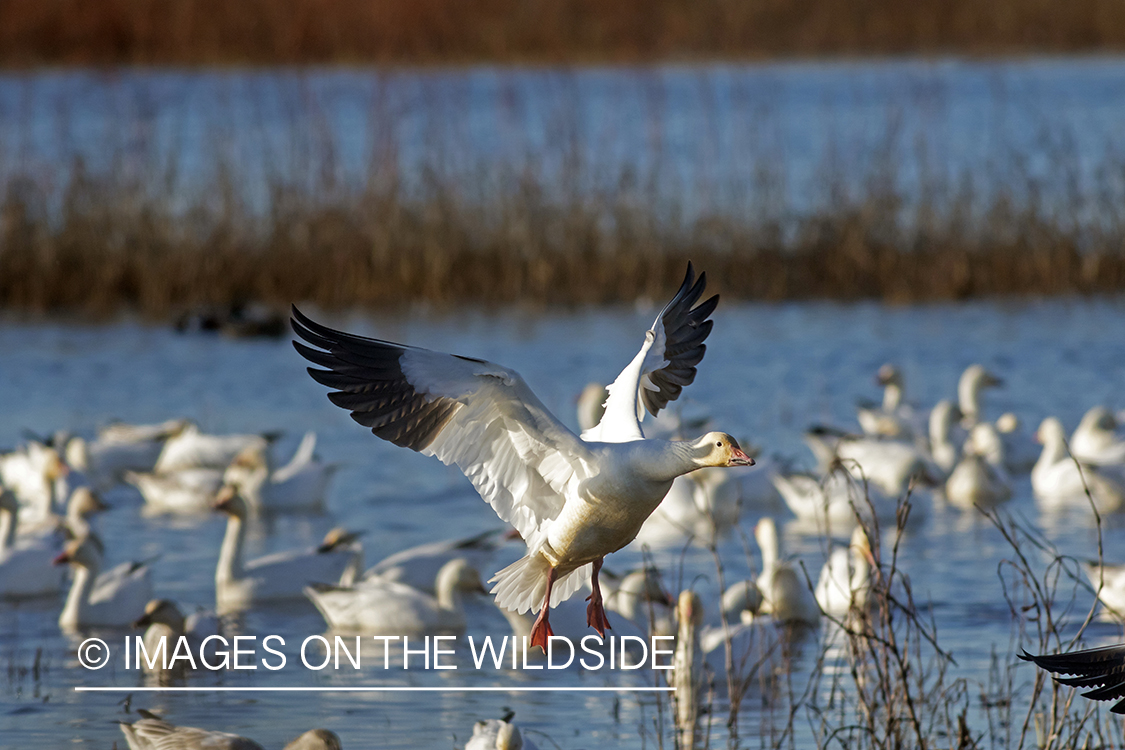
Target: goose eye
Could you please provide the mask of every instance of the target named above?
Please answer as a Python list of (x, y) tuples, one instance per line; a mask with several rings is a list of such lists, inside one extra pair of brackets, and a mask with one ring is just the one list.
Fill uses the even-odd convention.
[(721, 447), (722, 447), (723, 444), (721, 440), (716, 442), (716, 446)]

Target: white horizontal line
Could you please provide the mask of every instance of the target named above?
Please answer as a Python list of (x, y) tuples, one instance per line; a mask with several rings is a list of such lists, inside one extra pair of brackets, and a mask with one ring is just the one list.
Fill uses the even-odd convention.
[(237, 687), (229, 686), (207, 687), (184, 686), (176, 687), (127, 687), (75, 686), (74, 692), (672, 692), (676, 688), (670, 687), (505, 687), (490, 686), (470, 687), (394, 687), (390, 686), (342, 687), (333, 686), (311, 687), (284, 686), (276, 687)]

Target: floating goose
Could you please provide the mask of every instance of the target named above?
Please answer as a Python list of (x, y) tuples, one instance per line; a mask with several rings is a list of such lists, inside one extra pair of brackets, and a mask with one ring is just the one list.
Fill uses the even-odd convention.
[(992, 424), (980, 421), (972, 429), (964, 447), (964, 455), (953, 470), (945, 484), (945, 496), (949, 503), (963, 510), (970, 510), (974, 508), (991, 509), (1011, 498), (1012, 492), (1010, 481), (1005, 466), (1003, 445), (999, 435)]
[(858, 525), (853, 532), (848, 547), (834, 547), (820, 573), (815, 591), (815, 599), (824, 613), (837, 618), (844, 617), (853, 609), (863, 611), (867, 606), (870, 584), (870, 576), (873, 559), (866, 530)]
[[(132, 723), (121, 723), (120, 727), (130, 750), (265, 750), (257, 742), (237, 735), (198, 728), (176, 726), (143, 709), (137, 712), (144, 718)], [(341, 750), (341, 743), (337, 735), (326, 729), (315, 729), (303, 734), (285, 746), (284, 750)]]
[(11, 490), (22, 507), (24, 523), (35, 524), (49, 519), (54, 511), (54, 501), (58, 494), (58, 484), (70, 471), (56, 450), (37, 441), (31, 441), (20, 450), (0, 456), (0, 485)]
[(156, 473), (125, 472), (124, 479), (136, 487), (144, 499), (144, 513), (149, 514), (196, 514), (209, 512), (219, 491), (223, 485), (223, 470), (212, 468), (187, 468)]
[[(185, 636), (195, 664), (201, 666), (200, 657), (207, 637), (221, 635), (219, 620), (213, 612), (198, 610), (186, 618), (174, 602), (164, 599), (153, 599), (146, 604), (144, 614), (132, 624), (134, 628), (145, 628), (143, 639), (145, 653), (157, 666), (151, 668), (149, 660), (139, 659), (142, 672), (160, 674), (169, 671), (182, 673), (187, 662), (181, 659), (175, 661), (175, 670), (162, 670), (162, 665), (170, 662), (181, 636)], [(216, 663), (217, 644), (213, 641), (208, 644), (208, 663)], [(157, 661), (155, 657), (161, 647), (162, 639), (165, 661)]]
[(601, 635), (608, 626), (597, 577), (604, 557), (630, 543), (678, 476), (706, 466), (740, 466), (754, 463), (728, 434), (712, 432), (692, 441), (645, 440), (640, 421), (645, 409), (654, 416), (692, 382), (713, 323), (708, 319), (718, 303), (717, 295), (695, 306), (706, 284), (689, 265), (682, 287), (653, 323), (638, 354), (612, 384), (603, 419), (579, 438), (552, 415), (515, 371), (478, 359), (439, 353), (339, 332), (315, 323), (294, 308), (294, 331), (317, 349), (295, 342), (298, 352), (323, 369), (309, 368), (310, 376), (333, 390), (328, 397), (381, 438), (459, 466), (502, 519), (514, 526), (528, 544), (530, 554), (494, 576), (497, 605), (522, 612), (540, 607), (531, 642), (545, 648), (550, 631), (549, 608), (572, 595), (592, 576), (588, 621)]
[(242, 434), (228, 435), (210, 435), (201, 433), (197, 425), (190, 424), (181, 431), (167, 440), (153, 470), (158, 473), (163, 473), (192, 468), (212, 468), (223, 469), (229, 465), (239, 453), (252, 446), (260, 446), (264, 448), (274, 439), (275, 435)]
[(669, 492), (645, 522), (636, 538), (640, 542), (655, 547), (682, 544), (685, 538), (706, 547), (714, 544), (737, 524), (741, 505), (741, 483), (730, 472), (716, 468), (706, 468), (675, 479)]
[(1114, 472), (1091, 466), (1083, 466), (1080, 471), (1078, 462), (1068, 453), (1063, 426), (1057, 418), (1049, 417), (1042, 422), (1036, 436), (1043, 445), (1041, 456), (1031, 471), (1031, 484), (1036, 495), (1049, 501), (1069, 504), (1082, 505), (1087, 502), (1086, 493), (1087, 487), (1099, 513), (1119, 511), (1125, 503), (1125, 478)]
[(502, 530), (491, 530), (481, 534), (462, 539), (438, 541), (412, 547), (387, 557), (364, 572), (363, 579), (374, 578), (402, 583), (431, 595), (436, 593), (434, 587), (438, 572), (448, 561), (462, 557), (474, 568), (479, 570), (485, 567), (508, 535)]
[(1121, 464), (1125, 462), (1125, 438), (1116, 432), (1118, 425), (1115, 415), (1104, 407), (1097, 406), (1086, 412), (1071, 438), (1069, 451), (1081, 462), (1096, 466)]
[(995, 427), (1003, 444), (1004, 464), (1009, 473), (1026, 473), (1030, 471), (1039, 458), (1040, 451), (1032, 436), (1023, 429), (1023, 423), (1016, 414), (1007, 411), (996, 420)]
[(827, 475), (837, 458), (855, 478), (865, 480), (876, 486), (888, 495), (898, 497), (907, 491), (914, 479), (929, 477), (925, 460), (913, 444), (900, 441), (858, 437), (825, 427), (813, 427), (805, 433), (804, 440), (818, 461), (818, 470)]
[(62, 631), (72, 631), (89, 627), (123, 627), (129, 625), (142, 615), (147, 602), (153, 598), (151, 566), (142, 562), (123, 563), (103, 573), (101, 569), (104, 547), (95, 535), (91, 534), (83, 538), (70, 541), (54, 560), (55, 565), (69, 563), (75, 570), (68, 596), (58, 622)]
[(981, 392), (984, 388), (1003, 386), (1003, 380), (995, 376), (979, 364), (974, 364), (965, 369), (958, 383), (958, 405), (962, 415), (962, 424), (967, 430), (982, 419)]
[(372, 635), (461, 634), (467, 626), (460, 594), (476, 592), (486, 593), (478, 572), (463, 559), (450, 560), (441, 568), (433, 585), (437, 593), (435, 597), (400, 583), (373, 578), (364, 580), (353, 586), (345, 587), (322, 584), (312, 584), (304, 589), (305, 593), (322, 614), (331, 629)]
[(915, 417), (914, 410), (904, 402), (904, 389), (901, 371), (893, 364), (887, 363), (878, 368), (876, 383), (884, 387), (882, 405), (862, 401), (857, 408), (857, 419), (864, 434), (872, 436), (894, 438), (907, 440), (912, 439), (915, 432)]
[(755, 583), (763, 598), (760, 611), (771, 615), (779, 623), (792, 623), (814, 626), (819, 623), (820, 608), (803, 575), (790, 563), (780, 558), (780, 543), (776, 526), (772, 518), (763, 517), (755, 527), (754, 534), (762, 556), (762, 571)]
[(532, 742), (523, 738), (518, 728), (510, 722), (510, 718), (506, 720), (483, 720), (475, 723), (472, 736), (466, 744), (463, 750), (538, 750), (537, 746)]
[(215, 578), (218, 612), (222, 614), (247, 608), (258, 603), (303, 599), (305, 585), (313, 582), (334, 581), (352, 582), (362, 568), (362, 548), (356, 541), (357, 536), (336, 528), (328, 534), (321, 545), (306, 549), (282, 551), (244, 562), (243, 549), (246, 519), (249, 515), (248, 504), (232, 489), (228, 487), (221, 492), (214, 505), (215, 509), (227, 515), (227, 526), (220, 552)]
[(191, 424), (187, 419), (178, 418), (155, 424), (130, 424), (122, 422), (112, 422), (100, 428), (97, 434), (97, 440), (115, 443), (145, 443), (162, 441), (179, 434)]
[(96, 439), (88, 440), (80, 436), (71, 437), (63, 444), (64, 455), (69, 466), (85, 473), (94, 486), (104, 491), (122, 481), (126, 471), (152, 472), (160, 456), (166, 439), (185, 430), (188, 424), (185, 420), (174, 420), (158, 425), (113, 425), (101, 431)]
[(856, 525), (859, 518), (871, 519), (872, 515), (879, 520), (894, 519), (897, 510), (896, 501), (888, 497), (875, 484), (870, 484), (865, 488), (863, 484), (837, 464), (822, 480), (806, 474), (774, 475), (773, 480), (785, 503), (800, 521), (813, 524), (816, 529), (837, 532), (846, 532)]
[(264, 443), (255, 443), (238, 454), (223, 473), (223, 483), (234, 486), (255, 512), (324, 512), (326, 488), (339, 465), (322, 462), (315, 457), (316, 432), (306, 433), (290, 461), (284, 466), (272, 471), (269, 465), (268, 452)]
[(1112, 713), (1121, 714), (1125, 711), (1125, 688), (1125, 644), (1121, 644), (1054, 655), (1033, 655), (1025, 651), (1018, 655), (1022, 660), (1034, 662), (1040, 668), (1057, 675), (1073, 675), (1073, 677), (1055, 677), (1057, 683), (1080, 688), (1094, 688), (1082, 694), (1086, 698), (1099, 701), (1114, 700), (1119, 701), (1109, 709)]
[(11, 492), (0, 488), (0, 599), (53, 595), (62, 590), (66, 571), (51, 565), (58, 551), (50, 537), (27, 538), (17, 541), (16, 536), (19, 513), (19, 504)]
[(959, 443), (965, 438), (962, 431), (956, 441), (953, 435), (953, 428), (963, 419), (960, 409), (949, 400), (942, 400), (937, 403), (930, 412), (928, 429), (930, 445), (930, 456), (935, 466), (945, 473), (950, 473), (957, 462), (959, 454)]

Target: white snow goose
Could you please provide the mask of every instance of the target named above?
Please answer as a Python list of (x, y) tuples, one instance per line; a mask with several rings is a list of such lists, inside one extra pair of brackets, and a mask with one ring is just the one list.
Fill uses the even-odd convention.
[(529, 554), (493, 577), (497, 605), (521, 612), (540, 606), (531, 643), (545, 647), (550, 631), (548, 608), (572, 596), (593, 575), (587, 622), (601, 634), (608, 625), (596, 576), (605, 556), (629, 544), (678, 476), (705, 466), (745, 466), (753, 463), (729, 434), (712, 432), (692, 441), (646, 440), (641, 427), (644, 409), (654, 416), (692, 382), (713, 323), (708, 319), (718, 303), (717, 295), (696, 305), (705, 287), (705, 274), (697, 279), (690, 263), (681, 289), (657, 317), (637, 355), (611, 386), (602, 421), (578, 437), (544, 406), (517, 372), (491, 362), (351, 335), (317, 324), (294, 308), (293, 326), (298, 336), (317, 348), (294, 342), (298, 352), (321, 368), (308, 368), (311, 377), (330, 388), (329, 398), (378, 437), (458, 466), (502, 519), (514, 526), (528, 544)]
[(70, 632), (89, 627), (126, 627), (143, 614), (146, 604), (152, 597), (153, 588), (151, 566), (146, 562), (124, 562), (102, 573), (101, 567), (105, 548), (99, 539), (92, 533), (80, 539), (72, 540), (53, 561), (56, 565), (70, 564), (75, 570), (68, 596), (58, 621), (61, 631)]

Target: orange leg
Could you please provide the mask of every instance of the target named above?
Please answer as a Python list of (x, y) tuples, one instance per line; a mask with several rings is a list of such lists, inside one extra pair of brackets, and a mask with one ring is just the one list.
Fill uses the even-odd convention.
[(587, 609), (587, 624), (595, 629), (600, 636), (604, 638), (606, 629), (611, 629), (604, 607), (598, 579), (598, 575), (605, 558), (599, 558), (593, 562), (592, 587), (592, 594), (586, 598), (590, 602)]
[(556, 575), (555, 567), (551, 567), (548, 573), (545, 598), (541, 609), (533, 625), (531, 632), (531, 647), (539, 646), (546, 654), (548, 639), (553, 633), (548, 621), (548, 614), (550, 609), (551, 591)]

